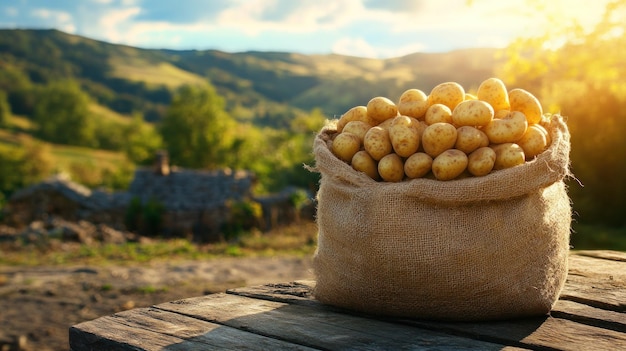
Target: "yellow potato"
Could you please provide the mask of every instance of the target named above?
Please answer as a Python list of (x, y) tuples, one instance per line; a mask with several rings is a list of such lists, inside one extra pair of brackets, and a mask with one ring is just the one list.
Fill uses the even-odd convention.
[(422, 134), (422, 144), (424, 151), (432, 157), (436, 157), (437, 156), (446, 150), (453, 148), (456, 142), (457, 136), (457, 129), (452, 124), (440, 122), (439, 123), (435, 123), (427, 127)]
[(468, 164), (468, 156), (462, 151), (454, 149), (450, 149), (443, 152), (433, 159), (432, 167), (432, 171), (437, 180), (451, 180), (456, 178), (464, 172)]
[(516, 143), (523, 149), (525, 156), (526, 160), (530, 160), (541, 153), (546, 149), (547, 145), (547, 133), (543, 127), (537, 124), (533, 125), (530, 125), (524, 134)]
[(399, 101), (397, 105), (398, 111), (401, 115), (405, 115), (419, 119), (423, 119), (427, 109), (430, 105), (428, 100), (428, 96), (422, 91), (418, 89), (408, 89), (401, 95)]
[(344, 127), (342, 131), (342, 132), (346, 132), (358, 135), (362, 142), (366, 133), (372, 126), (365, 122), (361, 121), (349, 121)]
[(492, 145), (491, 147), (494, 151), (496, 155), (496, 160), (495, 160), (493, 169), (497, 170), (514, 167), (525, 163), (525, 155), (523, 150), (518, 144), (512, 143), (505, 143), (503, 144)]
[(367, 116), (367, 110), (366, 106), (355, 106), (349, 110), (341, 116), (337, 123), (337, 131), (342, 132), (346, 124), (351, 121), (363, 121), (369, 124), (369, 120)]
[(515, 142), (521, 138), (526, 131), (528, 124), (525, 115), (518, 111), (512, 111), (507, 117), (499, 119), (493, 119), (488, 125), (483, 128), (483, 130), (488, 137), (491, 143), (496, 144), (508, 143)]
[(424, 121), (429, 125), (440, 122), (452, 123), (452, 112), (448, 106), (441, 104), (437, 103), (430, 106), (426, 111)]
[(463, 87), (459, 84), (455, 82), (446, 82), (438, 85), (433, 88), (429, 96), (429, 102), (432, 106), (432, 104), (440, 103), (448, 106), (450, 110), (454, 110), (457, 105), (465, 100), (465, 92)]
[(509, 91), (510, 109), (512, 111), (518, 111), (523, 113), (526, 117), (528, 124), (536, 124), (540, 122), (542, 118), (543, 114), (542, 107), (540, 103), (536, 97), (529, 92), (523, 89), (518, 88), (513, 90)]
[(351, 161), (352, 168), (358, 171), (363, 172), (371, 178), (375, 180), (379, 180), (378, 167), (377, 163), (365, 150), (361, 150), (355, 153)]
[(378, 161), (386, 155), (391, 153), (393, 149), (389, 136), (388, 130), (376, 126), (369, 129), (367, 133), (365, 134), (363, 144), (365, 149), (370, 155), (373, 159)]
[(385, 97), (379, 96), (371, 99), (366, 106), (367, 110), (367, 117), (379, 123), (391, 118), (398, 116), (398, 109), (394, 102)]
[(400, 116), (393, 118), (389, 128), (389, 135), (392, 146), (396, 154), (402, 157), (408, 157), (418, 151), (420, 143), (420, 137), (418, 128), (419, 122), (417, 119), (406, 116)]
[(547, 145), (548, 147), (551, 143), (551, 136), (549, 131), (551, 122), (551, 116), (549, 115), (545, 115), (544, 113), (541, 120), (537, 125), (541, 127), (540, 129), (545, 132), (547, 141)]
[(467, 100), (455, 106), (457, 107), (452, 110), (452, 123), (458, 127), (463, 126), (484, 126), (488, 124), (492, 121), (494, 114), (494, 110), (487, 102), (479, 100)]
[(332, 143), (331, 150), (338, 158), (346, 162), (350, 162), (355, 154), (360, 150), (361, 146), (361, 139), (357, 135), (350, 133), (344, 133), (337, 134)]
[(394, 153), (386, 155), (378, 161), (378, 172), (382, 179), (387, 182), (401, 182), (404, 178), (404, 166), (401, 157)]
[(404, 172), (407, 177), (412, 179), (419, 178), (423, 177), (431, 171), (433, 161), (432, 157), (425, 153), (421, 152), (417, 152), (412, 155), (405, 160), (404, 165)]
[(483, 176), (491, 172), (494, 166), (496, 158), (496, 153), (492, 148), (488, 147), (481, 147), (472, 152), (468, 157), (468, 164), (467, 168), (470, 174), (477, 176)]
[(474, 127), (470, 126), (462, 126), (457, 129), (457, 139), (454, 148), (455, 148), (469, 154), (480, 147), (485, 146), (489, 144), (488, 138), (484, 132)]
[(549, 129), (549, 123), (548, 126), (541, 124), (534, 125), (545, 134), (546, 138), (546, 146), (550, 146), (552, 141), (550, 133), (547, 129), (548, 127)]
[(389, 128), (391, 125), (392, 120), (393, 122), (393, 118), (390, 118), (377, 125), (377, 126), (386, 130), (389, 130)]
[(498, 110), (494, 112), (494, 119), (500, 119), (505, 118), (509, 115), (511, 111), (507, 109), (501, 109), (503, 110)]
[(477, 99), (485, 101), (491, 105), (494, 111), (505, 109), (509, 109), (510, 105), (508, 93), (505, 85), (500, 79), (496, 78), (489, 78), (482, 82), (479, 87), (477, 93)]
[(464, 100), (476, 100), (478, 99), (476, 95), (468, 93), (466, 93), (465, 96)]

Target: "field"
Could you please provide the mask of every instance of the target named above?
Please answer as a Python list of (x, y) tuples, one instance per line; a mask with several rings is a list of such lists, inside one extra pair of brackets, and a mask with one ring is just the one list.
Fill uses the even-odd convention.
[(313, 223), (305, 223), (268, 233), (251, 233), (234, 242), (205, 245), (197, 245), (181, 239), (171, 240), (146, 239), (140, 243), (86, 246), (75, 243), (53, 242), (30, 245), (0, 243), (0, 326), (0, 350), (11, 349), (21, 343), (19, 350), (68, 350), (68, 329), (71, 325), (128, 309), (217, 292), (230, 288), (274, 282), (283, 282), (312, 278), (311, 259), (316, 246), (317, 226)]

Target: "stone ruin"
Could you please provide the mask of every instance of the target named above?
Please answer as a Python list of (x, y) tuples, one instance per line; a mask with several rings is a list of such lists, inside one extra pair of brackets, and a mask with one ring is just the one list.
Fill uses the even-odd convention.
[[(50, 218), (61, 218), (66, 221), (98, 223), (121, 231), (135, 231), (143, 235), (155, 235), (147, 232), (158, 230), (158, 234), (165, 237), (186, 237), (203, 243), (222, 239), (224, 226), (230, 219), (230, 204), (245, 201), (252, 201), (261, 205), (263, 217), (256, 219), (255, 226), (263, 230), (298, 221), (304, 216), (312, 219), (312, 209), (295, 209), (289, 198), (294, 189), (287, 189), (280, 193), (254, 197), (252, 190), (255, 180), (254, 174), (247, 171), (232, 171), (228, 169), (213, 171), (170, 168), (166, 153), (159, 153), (154, 167), (138, 168), (127, 191), (115, 192), (92, 190), (72, 181), (66, 176), (58, 175), (14, 193), (10, 198), (5, 209), (4, 223), (15, 228), (24, 228), (37, 221), (50, 222)], [(145, 219), (135, 218), (137, 227), (129, 229), (129, 216), (133, 206), (147, 207), (151, 204), (159, 206), (158, 227), (149, 226)]]

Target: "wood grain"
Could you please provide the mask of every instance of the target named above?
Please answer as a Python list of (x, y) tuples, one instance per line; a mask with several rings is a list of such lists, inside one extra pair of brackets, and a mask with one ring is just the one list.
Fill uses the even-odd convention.
[(530, 318), (478, 323), (456, 323), (371, 316), (321, 304), (313, 296), (315, 281), (298, 281), (232, 289), (222, 293), (185, 299), (119, 313), (76, 325), (70, 328), (70, 350), (201, 350), (212, 349), (255, 350), (397, 350), (407, 349), (462, 350), (626, 350), (626, 254), (611, 251), (572, 252), (569, 259), (569, 276), (560, 298), (549, 315)]

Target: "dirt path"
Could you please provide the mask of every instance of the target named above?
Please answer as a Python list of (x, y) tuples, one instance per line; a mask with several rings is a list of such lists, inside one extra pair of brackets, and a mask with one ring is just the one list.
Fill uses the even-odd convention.
[(124, 310), (184, 298), (218, 292), (235, 287), (312, 278), (310, 258), (281, 257), (277, 258), (227, 258), (198, 261), (153, 263), (144, 265), (95, 267), (91, 266), (30, 267), (14, 267), (0, 266), (0, 351), (19, 350), (68, 350), (68, 328), (72, 325)]

